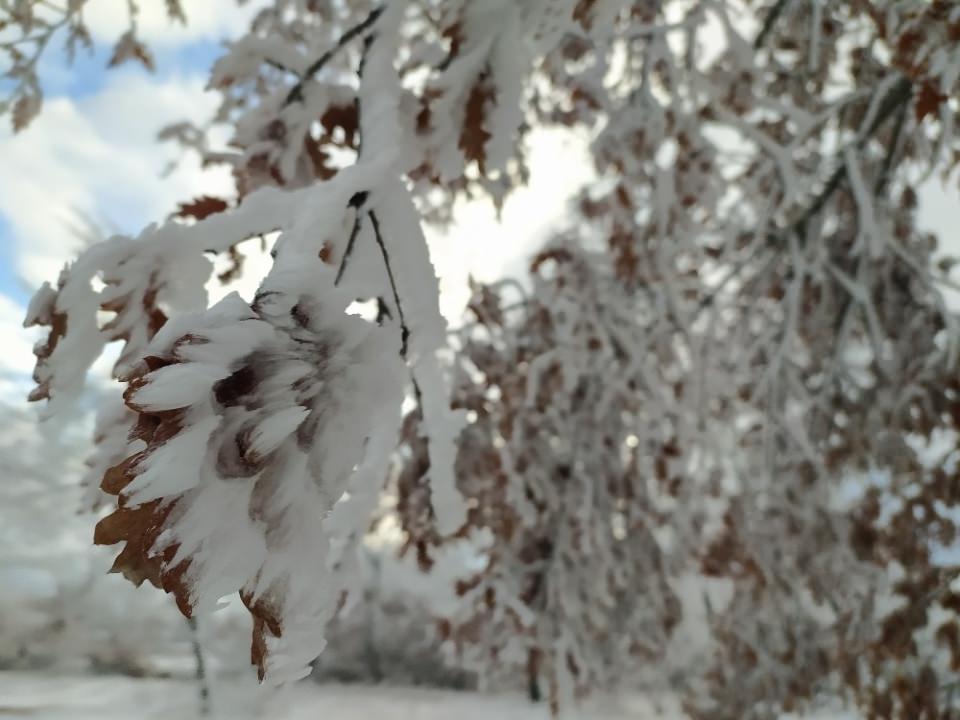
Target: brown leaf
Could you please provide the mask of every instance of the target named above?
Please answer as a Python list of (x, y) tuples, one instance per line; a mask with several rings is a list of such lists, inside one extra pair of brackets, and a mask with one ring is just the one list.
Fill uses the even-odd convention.
[(320, 117), (320, 123), (324, 128), (328, 135), (332, 135), (336, 128), (340, 128), (344, 133), (346, 146), (355, 147), (355, 139), (359, 126), (359, 117), (355, 103), (345, 105), (330, 105)]
[(592, 24), (592, 8), (596, 4), (596, 0), (579, 0), (574, 9), (573, 15), (573, 19), (581, 25), (585, 31), (590, 31)]
[(61, 338), (65, 336), (67, 331), (67, 315), (62, 312), (52, 311), (47, 321), (34, 323), (50, 326), (50, 331), (45, 341), (37, 344), (34, 349), (34, 353), (37, 358), (37, 364), (33, 376), (38, 385), (28, 394), (28, 401), (34, 402), (50, 398), (49, 380), (40, 381), (41, 369), (45, 364), (47, 360), (54, 351)]
[(223, 199), (211, 196), (201, 196), (191, 201), (179, 204), (175, 216), (184, 218), (191, 217), (197, 220), (201, 220), (211, 215), (225, 211), (229, 206), (227, 202)]
[(485, 145), (492, 135), (484, 128), (487, 102), (494, 100), (494, 89), (490, 83), (486, 73), (480, 73), (471, 90), (466, 105), (464, 121), (459, 140), (459, 146), (468, 162), (475, 161), (481, 173), (485, 173), (486, 150)]
[(187, 19), (181, 5), (181, 0), (165, 0), (168, 18), (172, 21), (176, 21), (182, 24), (186, 24)]
[(217, 275), (218, 280), (224, 284), (228, 283), (238, 278), (242, 275), (245, 257), (238, 249), (236, 245), (229, 247), (228, 255), (231, 265), (225, 270)]
[(151, 71), (155, 70), (155, 65), (152, 54), (145, 44), (140, 41), (131, 31), (127, 31), (119, 40), (114, 48), (113, 54), (108, 62), (108, 67), (114, 67), (126, 62), (133, 60), (138, 62)]
[(942, 94), (930, 81), (922, 85), (916, 96), (915, 100), (914, 109), (917, 121), (920, 122), (929, 114), (936, 114), (943, 103), (948, 99), (946, 95)]
[(445, 63), (448, 64), (459, 55), (464, 39), (463, 27), (462, 22), (458, 20), (446, 28), (442, 32), (442, 36), (449, 41), (449, 52), (448, 57)]
[(38, 94), (27, 94), (21, 96), (14, 105), (11, 117), (14, 132), (19, 132), (26, 128), (38, 114), (40, 110), (42, 102), (42, 97)]
[(421, 108), (416, 117), (416, 131), (418, 135), (426, 135), (432, 128), (432, 117), (431, 102), (443, 96), (442, 90), (427, 88), (420, 99)]
[(266, 672), (266, 661), (268, 654), (267, 640), (268, 636), (276, 638), (281, 636), (283, 628), (279, 618), (279, 612), (270, 601), (262, 597), (254, 599), (253, 594), (241, 591), (240, 595), (243, 603), (247, 607), (253, 618), (251, 653), (251, 663), (257, 667), (259, 680), (263, 682)]

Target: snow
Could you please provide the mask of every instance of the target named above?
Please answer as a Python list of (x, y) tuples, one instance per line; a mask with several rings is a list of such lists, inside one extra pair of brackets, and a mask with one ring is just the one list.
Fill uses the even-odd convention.
[[(225, 720), (312, 720), (329, 717), (338, 720), (366, 720), (383, 717), (398, 720), (544, 720), (550, 717), (545, 703), (532, 704), (520, 696), (405, 688), (322, 685), (304, 682), (282, 691), (263, 690), (250, 681), (234, 679), (214, 682), (212, 689), (213, 718)], [(145, 720), (177, 718), (192, 720), (199, 717), (197, 684), (191, 680), (139, 679), (111, 676), (65, 676), (20, 672), (0, 673), (0, 717), (28, 720)], [(598, 699), (567, 713), (566, 717), (581, 720), (672, 720), (684, 717), (670, 699), (657, 702), (638, 696)], [(828, 711), (807, 716), (807, 720), (853, 720), (854, 715)]]
[(374, 198), (381, 222), (402, 245), (399, 252), (395, 243), (390, 254), (398, 291), (410, 332), (410, 347), (413, 363), (413, 373), (418, 385), (431, 462), (430, 479), (439, 531), (450, 534), (461, 525), (466, 513), (465, 502), (457, 489), (454, 477), (455, 442), (465, 423), (464, 412), (449, 409), (449, 384), (440, 366), (437, 353), (446, 346), (446, 323), (439, 310), (439, 286), (423, 232), (412, 199), (399, 181), (384, 184), (380, 194)]

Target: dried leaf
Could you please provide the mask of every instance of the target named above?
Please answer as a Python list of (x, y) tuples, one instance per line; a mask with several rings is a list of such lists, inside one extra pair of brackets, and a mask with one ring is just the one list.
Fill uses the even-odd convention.
[(947, 101), (948, 97), (940, 92), (934, 84), (930, 82), (925, 82), (920, 88), (917, 94), (914, 104), (914, 109), (917, 122), (922, 122), (925, 117), (931, 114), (936, 115), (941, 105)]
[(320, 123), (324, 128), (328, 135), (332, 136), (335, 129), (339, 128), (344, 132), (346, 146), (355, 147), (355, 141), (359, 126), (359, 118), (356, 104), (352, 103), (345, 105), (330, 105), (320, 117)]
[(229, 205), (226, 201), (220, 198), (211, 196), (201, 196), (191, 201), (179, 204), (174, 216), (184, 218), (191, 217), (197, 220), (201, 220), (211, 215), (222, 212), (228, 209)]
[(574, 9), (573, 15), (573, 19), (579, 23), (584, 30), (589, 31), (592, 26), (592, 7), (596, 4), (596, 0), (578, 0), (577, 4)]
[(154, 70), (155, 66), (152, 54), (145, 44), (136, 37), (131, 30), (121, 36), (114, 48), (113, 54), (108, 62), (108, 67), (114, 67), (129, 61), (137, 61), (150, 71)]
[(484, 126), (486, 121), (487, 103), (494, 100), (495, 92), (486, 74), (482, 73), (478, 77), (470, 91), (465, 108), (465, 114), (458, 145), (468, 162), (476, 162), (481, 173), (485, 174), (486, 144), (491, 135)]
[(42, 105), (42, 97), (39, 93), (33, 94), (28, 93), (20, 96), (15, 103), (12, 112), (12, 124), (14, 132), (19, 132), (26, 128), (38, 114)]

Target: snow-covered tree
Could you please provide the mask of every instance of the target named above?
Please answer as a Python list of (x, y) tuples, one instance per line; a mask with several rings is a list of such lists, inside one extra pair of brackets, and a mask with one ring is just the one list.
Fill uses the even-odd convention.
[[(729, 581), (733, 599), (708, 612), (715, 657), (705, 672), (679, 674), (688, 710), (696, 718), (765, 718), (832, 695), (852, 700), (873, 717), (939, 717), (950, 712), (949, 676), (960, 660), (955, 570), (938, 561), (938, 550), (953, 544), (958, 425), (957, 317), (947, 305), (951, 263), (918, 224), (917, 188), (932, 177), (955, 179), (960, 80), (960, 5), (948, 0), (444, 0), (364, 2), (274, 0), (211, 69), (210, 88), (221, 100), (209, 127), (175, 124), (162, 135), (235, 173), (236, 196), (187, 199), (172, 219), (133, 238), (116, 237), (88, 250), (34, 297), (27, 322), (51, 328), (38, 350), (35, 398), (56, 412), (76, 397), (87, 369), (109, 341), (125, 344), (115, 370), (126, 406), (103, 416), (92, 467), (116, 507), (98, 526), (97, 543), (124, 544), (114, 567), (136, 583), (147, 579), (171, 593), (187, 616), (237, 591), (254, 617), (253, 660), (272, 682), (299, 677), (323, 646), (324, 627), (350, 593), (358, 544), (389, 476), (405, 537), (426, 570), (442, 546), (469, 541), (484, 546), (485, 566), (457, 583), (462, 603), (440, 620), (441, 633), (475, 666), (493, 676), (522, 668), (531, 684), (546, 680), (554, 708), (568, 695), (665, 675), (658, 661), (681, 617), (673, 580), (693, 571)], [(574, 213), (516, 282), (476, 287), (465, 326), (448, 334), (421, 226), (446, 223), (458, 197), (498, 204), (527, 177), (524, 136), (555, 124), (588, 136), (596, 177), (576, 198)], [(24, 128), (40, 105), (35, 59), (62, 26), (70, 43), (83, 40), (82, 0), (53, 11), (47, 3), (3, 2), (16, 85), (11, 107), (15, 127)], [(233, 294), (209, 308), (204, 288), (218, 253), (233, 262), (226, 279), (243, 272), (243, 243), (276, 236), (273, 267), (250, 303)], [(152, 64), (132, 14), (113, 58)], [(230, 148), (212, 147), (210, 128), (229, 127)], [(377, 308), (368, 319), (346, 311), (359, 299)]]

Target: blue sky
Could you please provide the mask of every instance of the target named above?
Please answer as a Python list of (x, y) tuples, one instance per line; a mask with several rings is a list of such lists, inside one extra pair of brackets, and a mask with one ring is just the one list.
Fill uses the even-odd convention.
[[(236, 0), (209, 0), (187, 4), (189, 22), (185, 27), (168, 19), (162, 2), (141, 3), (137, 32), (154, 54), (157, 70), (152, 74), (135, 62), (107, 69), (114, 42), (127, 28), (128, 19), (117, 0), (88, 0), (83, 16), (94, 41), (93, 51), (79, 49), (72, 65), (68, 64), (62, 38), (54, 38), (41, 60), (40, 76), (45, 98), (42, 115), (22, 133), (13, 136), (6, 116), (0, 122), (0, 285), (0, 295), (23, 305), (31, 288), (46, 279), (55, 280), (58, 269), (79, 248), (75, 227), (91, 222), (107, 231), (137, 232), (150, 221), (161, 220), (181, 199), (187, 199), (206, 185), (201, 171), (189, 163), (166, 181), (159, 176), (168, 161), (176, 157), (175, 149), (155, 142), (155, 133), (165, 124), (182, 119), (205, 120), (214, 108), (213, 99), (202, 91), (209, 68), (222, 51), (222, 39), (237, 36), (264, 0), (254, 0), (239, 9)], [(9, 81), (0, 81), (0, 92), (9, 88)]]
[[(103, 89), (110, 73), (128, 72), (150, 74), (146, 69), (134, 62), (112, 69), (107, 67), (112, 50), (106, 45), (96, 45), (91, 52), (79, 51), (73, 65), (66, 65), (66, 55), (61, 52), (52, 52), (44, 64), (43, 88), (51, 96), (65, 96), (77, 99), (91, 96)], [(208, 39), (171, 46), (161, 46), (155, 49), (156, 71), (152, 74), (161, 79), (165, 79), (204, 72), (220, 55), (223, 49), (220, 43)]]
[[(85, 104), (94, 104), (110, 83), (133, 82), (176, 84), (190, 77), (200, 84), (205, 73), (222, 51), (220, 43), (208, 40), (174, 46), (160, 47), (156, 54), (157, 70), (151, 73), (139, 65), (132, 63), (111, 70), (107, 66), (111, 50), (105, 45), (98, 46), (91, 52), (80, 51), (71, 67), (67, 66), (64, 52), (52, 52), (42, 65), (41, 78), (47, 105), (59, 99), (69, 99), (74, 106), (81, 107)], [(0, 211), (0, 292), (22, 303), (28, 299), (28, 281), (21, 277), (17, 265), (18, 257), (26, 239), (18, 236), (9, 212)], [(144, 217), (144, 210), (121, 184), (97, 197), (94, 221), (127, 232), (135, 232), (152, 218)], [(22, 133), (22, 137), (0, 137), (0, 149), (5, 145), (12, 146), (26, 140), (33, 131), (32, 126)], [(76, 208), (60, 207), (62, 211), (89, 212), (90, 208)], [(159, 175), (162, 166), (158, 165), (156, 182), (161, 183)], [(148, 115), (141, 120), (149, 123)]]
[[(41, 83), (45, 94), (52, 97), (65, 96), (75, 99), (88, 97), (102, 90), (108, 79), (110, 73), (127, 72), (149, 73), (141, 65), (131, 62), (125, 66), (109, 69), (108, 64), (113, 49), (106, 43), (97, 44), (89, 50), (79, 49), (71, 65), (68, 60), (61, 38), (57, 37), (52, 41), (50, 49), (41, 61)], [(179, 44), (159, 46), (153, 49), (156, 66), (155, 76), (166, 78), (202, 72), (212, 64), (222, 52), (222, 43), (207, 39)], [(11, 81), (4, 79), (0, 81), (0, 87), (9, 87)]]

